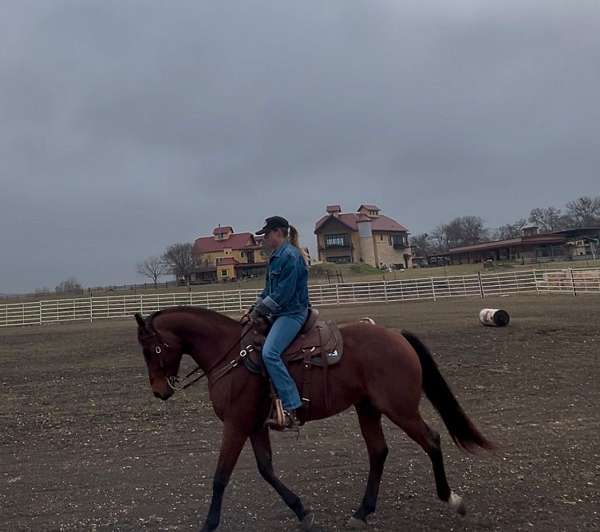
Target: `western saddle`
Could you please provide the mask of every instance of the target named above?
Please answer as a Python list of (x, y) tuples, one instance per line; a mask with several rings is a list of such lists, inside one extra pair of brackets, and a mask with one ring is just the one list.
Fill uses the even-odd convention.
[[(329, 398), (327, 380), (327, 368), (340, 362), (343, 354), (343, 341), (341, 333), (334, 321), (319, 320), (319, 312), (315, 309), (309, 309), (309, 313), (301, 330), (282, 355), (283, 362), (288, 366), (294, 363), (303, 362), (303, 378), (301, 383), (297, 383), (304, 405), (304, 413), (302, 417), (307, 417), (310, 410), (310, 375), (313, 365), (324, 370), (324, 380), (325, 406), (329, 407)], [(269, 378), (261, 356), (262, 347), (268, 333), (270, 324), (266, 319), (259, 323), (248, 321), (244, 326), (242, 331), (241, 352), (245, 367), (251, 372)]]

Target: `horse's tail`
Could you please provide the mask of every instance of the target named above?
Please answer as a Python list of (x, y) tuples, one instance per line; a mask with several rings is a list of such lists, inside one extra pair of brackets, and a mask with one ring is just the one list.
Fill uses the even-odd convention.
[(419, 338), (407, 331), (402, 331), (402, 334), (415, 350), (419, 358), (422, 369), (423, 389), (426, 395), (442, 418), (453, 440), (458, 447), (469, 452), (475, 452), (478, 447), (490, 450), (494, 448), (494, 444), (484, 437), (465, 413), (452, 392), (449, 386), (441, 374), (437, 365), (434, 360), (430, 351)]

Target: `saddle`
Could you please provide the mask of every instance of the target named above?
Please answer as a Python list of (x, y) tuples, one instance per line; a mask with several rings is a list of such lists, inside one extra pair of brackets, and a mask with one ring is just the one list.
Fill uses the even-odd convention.
[[(313, 366), (320, 368), (327, 373), (328, 367), (339, 363), (343, 354), (343, 341), (341, 333), (334, 321), (319, 320), (319, 312), (314, 309), (309, 309), (309, 313), (301, 330), (282, 355), (283, 362), (288, 365), (300, 362), (304, 363), (303, 381), (299, 387), (305, 405), (310, 406), (310, 371)], [(249, 321), (243, 328), (240, 347), (245, 367), (251, 372), (268, 378), (268, 374), (264, 365), (261, 354), (262, 348), (269, 330), (269, 324), (265, 322), (257, 324)], [(328, 406), (328, 396), (327, 381), (325, 372), (325, 402)]]

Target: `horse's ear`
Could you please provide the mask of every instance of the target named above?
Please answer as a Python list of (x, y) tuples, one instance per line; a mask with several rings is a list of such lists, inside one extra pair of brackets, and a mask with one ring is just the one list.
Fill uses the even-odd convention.
[(144, 319), (141, 314), (142, 313), (135, 313), (135, 315), (134, 315), (140, 329), (146, 330), (146, 324)]

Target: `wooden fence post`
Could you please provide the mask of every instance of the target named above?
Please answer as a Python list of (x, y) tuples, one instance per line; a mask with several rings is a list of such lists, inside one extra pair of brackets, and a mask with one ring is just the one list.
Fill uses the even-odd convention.
[(480, 291), (480, 295), (482, 299), (486, 296), (485, 295), (482, 281), (481, 272), (477, 272), (479, 285)]

